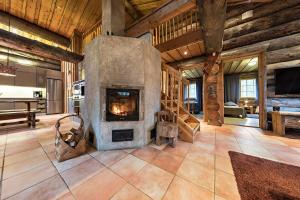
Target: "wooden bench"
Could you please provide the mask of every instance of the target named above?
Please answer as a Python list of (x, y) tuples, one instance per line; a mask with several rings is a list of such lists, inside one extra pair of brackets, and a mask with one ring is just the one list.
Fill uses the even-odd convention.
[[(273, 111), (272, 114), (272, 121), (273, 131), (276, 135), (283, 136), (285, 135), (285, 130), (286, 126), (293, 128), (300, 128), (300, 112), (293, 112), (277, 111)], [(286, 118), (288, 118), (287, 122), (286, 119)], [(289, 121), (291, 122), (288, 122)]]
[[(40, 122), (38, 121), (40, 120), (36, 119), (36, 113), (38, 113), (41, 111), (37, 110), (30, 110), (32, 111), (23, 110), (19, 109), (21, 110), (10, 110), (0, 111), (0, 121), (5, 120), (4, 122), (0, 122), (0, 126), (4, 126), (22, 124), (27, 123), (29, 127), (31, 127), (30, 126), (34, 128), (36, 126), (36, 122)], [(21, 118), (25, 118), (24, 120), (12, 121), (8, 121), (6, 120), (19, 119)]]

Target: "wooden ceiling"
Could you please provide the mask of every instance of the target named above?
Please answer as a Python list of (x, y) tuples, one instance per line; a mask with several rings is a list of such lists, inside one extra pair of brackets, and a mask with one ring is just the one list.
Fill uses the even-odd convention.
[(230, 74), (245, 73), (258, 71), (258, 58), (256, 57), (252, 58), (249, 58), (241, 60), (232, 61), (230, 62), (225, 62), (224, 65), (224, 74)]
[(6, 12), (23, 19), (42, 27), (45, 28), (69, 38), (72, 34), (74, 29), (78, 29), (79, 31), (83, 31), (87, 30), (97, 22), (101, 19), (101, 2), (98, 0), (0, 0), (0, 10)]
[[(88, 30), (101, 19), (101, 0), (0, 0), (0, 10), (8, 13), (28, 21), (42, 27), (62, 35), (66, 37), (70, 38), (74, 30), (77, 29), (81, 32), (85, 32)], [(136, 9), (136, 12), (140, 13), (139, 17), (141, 17), (146, 14), (147, 14), (165, 2), (167, 0), (127, 0), (128, 3), (132, 5), (133, 9)], [(127, 14), (127, 22), (131, 23), (134, 19), (129, 19), (130, 14)]]
[[(226, 75), (230, 74), (245, 73), (254, 72), (258, 71), (258, 58), (256, 57), (252, 58), (249, 58), (241, 60), (238, 60), (227, 62), (224, 63), (224, 74)], [(201, 69), (197, 68), (193, 68), (193, 69), (182, 70), (182, 74), (185, 78), (190, 79), (198, 78), (203, 76), (203, 73)]]
[(155, 9), (159, 7), (168, 0), (128, 0), (128, 2), (139, 12), (143, 14), (141, 15), (146, 15), (150, 13)]
[(204, 55), (204, 48), (203, 43), (202, 41), (198, 41), (198, 42), (190, 44), (186, 46), (185, 46), (161, 53), (162, 62), (167, 63), (172, 62), (179, 61), (183, 59), (189, 58), (202, 55), (203, 53)]
[(182, 71), (182, 73), (183, 77), (189, 79), (193, 79), (198, 78), (203, 76), (203, 71), (201, 69), (197, 68), (193, 69), (191, 69)]

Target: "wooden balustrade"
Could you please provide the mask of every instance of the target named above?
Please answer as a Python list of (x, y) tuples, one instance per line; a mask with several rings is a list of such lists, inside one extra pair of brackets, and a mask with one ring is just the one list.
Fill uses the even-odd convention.
[(176, 110), (176, 114), (180, 113), (178, 112), (180, 107), (188, 111), (190, 107), (189, 102), (185, 106), (184, 99), (184, 87), (187, 86), (188, 96), (188, 100), (189, 98), (189, 87), (190, 81), (182, 77), (181, 72), (176, 70), (174, 68), (164, 64), (163, 66), (162, 64), (162, 77), (161, 79), (162, 85), (161, 87), (164, 98), (162, 100), (162, 104), (163, 102), (165, 108), (174, 111), (173, 109), (173, 105), (176, 104), (177, 106)]
[(96, 23), (93, 27), (83, 34), (83, 45), (84, 47), (88, 44), (96, 37), (100, 35), (101, 35), (101, 31), (102, 27), (101, 21), (100, 21)]
[(186, 12), (176, 16), (168, 20), (163, 22), (156, 26), (151, 30), (153, 38), (152, 37), (153, 45), (155, 46), (176, 38), (187, 33), (187, 32), (199, 30), (200, 29), (199, 18), (199, 14), (198, 10), (190, 10)]

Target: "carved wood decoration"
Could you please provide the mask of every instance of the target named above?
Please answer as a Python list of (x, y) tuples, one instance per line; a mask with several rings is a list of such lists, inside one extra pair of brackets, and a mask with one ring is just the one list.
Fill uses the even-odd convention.
[(222, 73), (220, 62), (220, 54), (222, 50), (223, 44), (224, 27), (226, 15), (227, 0), (199, 0), (198, 3), (199, 7), (200, 19), (200, 23), (202, 30), (205, 48), (207, 59), (204, 65), (203, 71), (205, 75), (204, 84), (204, 99), (205, 105), (204, 107), (205, 115), (204, 119), (208, 121), (208, 124), (218, 126), (222, 125), (223, 121), (223, 114), (222, 109), (223, 95), (222, 80), (220, 73)]

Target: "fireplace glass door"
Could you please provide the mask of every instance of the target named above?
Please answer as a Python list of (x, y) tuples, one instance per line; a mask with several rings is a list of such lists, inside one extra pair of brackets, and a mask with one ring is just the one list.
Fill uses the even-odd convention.
[(107, 89), (106, 94), (106, 121), (138, 121), (139, 119), (139, 90), (131, 89)]

